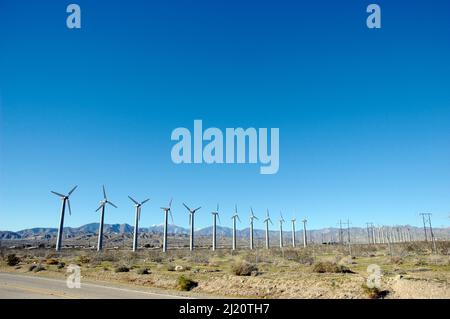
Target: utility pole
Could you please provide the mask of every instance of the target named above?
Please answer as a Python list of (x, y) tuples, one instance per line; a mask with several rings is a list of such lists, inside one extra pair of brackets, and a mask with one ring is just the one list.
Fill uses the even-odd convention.
[(339, 220), (339, 241), (342, 246), (344, 241), (343, 239), (343, 235), (342, 222), (343, 221)]
[(433, 231), (431, 223), (431, 215), (433, 214), (429, 213), (428, 215), (428, 219), (430, 230), (430, 234), (433, 246), (433, 248), (436, 255), (437, 253), (436, 242)]

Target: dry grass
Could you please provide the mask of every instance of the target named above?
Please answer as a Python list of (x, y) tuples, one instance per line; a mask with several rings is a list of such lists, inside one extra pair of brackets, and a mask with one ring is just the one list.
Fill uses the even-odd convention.
[[(363, 287), (368, 276), (367, 267), (372, 264), (380, 265), (383, 272), (383, 287), (390, 292), (387, 298), (400, 298), (405, 295), (426, 296), (426, 291), (432, 291), (434, 296), (445, 296), (445, 289), (450, 282), (450, 255), (432, 255), (429, 243), (412, 243), (412, 245), (402, 244), (393, 245), (390, 251), (387, 245), (352, 245), (352, 258), (348, 256), (346, 247), (327, 245), (311, 245), (306, 248), (264, 249), (253, 250), (243, 249), (232, 252), (228, 249), (220, 249), (214, 252), (206, 249), (199, 249), (195, 251), (171, 249), (165, 254), (156, 249), (142, 249), (135, 253), (125, 250), (106, 250), (102, 252), (83, 249), (66, 249), (57, 253), (44, 249), (29, 250), (17, 249), (1, 250), (4, 256), (0, 263), (0, 271), (19, 272), (35, 271), (39, 264), (46, 265), (47, 269), (43, 275), (64, 277), (64, 265), (77, 264), (81, 266), (83, 279), (97, 280), (168, 289), (183, 289), (177, 284), (181, 270), (183, 277), (197, 283), (196, 292), (235, 297), (258, 298), (365, 298), (380, 297), (376, 291), (369, 291)], [(16, 269), (7, 265), (6, 256), (12, 254), (19, 258), (22, 269)], [(394, 278), (399, 274), (415, 280), (404, 280), (394, 284)], [(420, 281), (421, 288), (411, 292), (407, 288)], [(128, 273), (115, 272), (119, 265), (128, 268)], [(440, 243), (440, 250), (450, 247), (450, 243)], [(346, 275), (351, 270), (355, 275)]]

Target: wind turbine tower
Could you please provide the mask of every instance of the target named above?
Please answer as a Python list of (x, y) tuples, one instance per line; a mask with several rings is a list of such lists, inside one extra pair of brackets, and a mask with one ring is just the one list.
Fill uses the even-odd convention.
[(282, 226), (285, 221), (283, 217), (281, 211), (280, 214), (280, 221), (279, 219), (280, 227), (280, 248), (283, 248), (283, 228)]
[(302, 219), (303, 227), (303, 243), (304, 247), (307, 247), (307, 240), (306, 225), (307, 221), (305, 218), (303, 221)]
[(194, 243), (194, 221), (195, 213), (202, 207), (199, 207), (195, 209), (191, 209), (184, 203), (183, 202), (184, 207), (189, 211), (189, 215), (190, 231), (190, 250), (193, 251), (195, 246)]
[(168, 207), (160, 207), (164, 212), (165, 216), (164, 217), (164, 221), (163, 240), (163, 252), (167, 252), (168, 242), (167, 238), (168, 234), (168, 219), (169, 213), (172, 221), (172, 225), (174, 223), (173, 220), (172, 211), (171, 213), (172, 197), (169, 202), (169, 203)]
[(235, 212), (233, 216), (232, 215), (233, 223), (233, 231), (232, 246), (232, 250), (236, 250), (237, 245), (236, 244), (236, 219), (238, 219), (240, 223), (241, 221), (238, 215), (237, 208), (237, 204), (235, 207)]
[(266, 249), (268, 249), (270, 248), (269, 235), (269, 227), (268, 223), (270, 222), (273, 226), (273, 224), (269, 216), (269, 211), (267, 210), (266, 220), (265, 218), (264, 222), (266, 225)]
[(254, 248), (254, 222), (255, 218), (257, 221), (258, 219), (254, 214), (253, 209), (251, 208), (250, 225), (250, 250), (253, 250)]
[(101, 251), (103, 247), (103, 235), (104, 217), (106, 204), (108, 204), (116, 208), (118, 207), (112, 203), (113, 202), (108, 201), (104, 185), (103, 186), (103, 194), (104, 198), (100, 201), (100, 205), (97, 209), (96, 212), (100, 210), (101, 208), (101, 214), (99, 227), (98, 242), (97, 251)]
[(66, 203), (69, 211), (69, 215), (71, 215), (71, 209), (69, 197), (74, 192), (77, 187), (76, 185), (67, 195), (64, 195), (60, 193), (53, 191), (50, 192), (60, 197), (62, 201), (61, 212), (60, 220), (57, 238), (56, 247), (56, 251), (60, 251), (61, 249), (61, 244), (62, 240), (64, 223), (65, 211)]
[(213, 226), (212, 243), (212, 250), (215, 251), (217, 247), (216, 229), (217, 221), (218, 218), (220, 224), (219, 209), (219, 204), (217, 204), (217, 210), (212, 212), (213, 218)]
[(133, 241), (133, 251), (134, 253), (137, 249), (138, 245), (138, 230), (141, 212), (141, 206), (150, 200), (148, 198), (140, 203), (134, 199), (130, 196), (128, 196), (131, 201), (135, 204), (136, 211), (135, 218), (134, 232)]
[(295, 249), (296, 245), (295, 229), (295, 224), (296, 220), (294, 217), (292, 220), (291, 218), (292, 228), (292, 247), (294, 247)]

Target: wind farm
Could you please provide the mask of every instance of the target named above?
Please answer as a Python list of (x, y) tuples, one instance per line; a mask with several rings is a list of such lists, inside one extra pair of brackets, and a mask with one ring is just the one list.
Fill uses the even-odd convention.
[[(0, 245), (1, 253), (7, 264), (0, 264), (0, 271), (11, 273), (34, 273), (36, 269), (51, 276), (60, 277), (67, 264), (78, 264), (83, 270), (84, 276), (93, 279), (106, 278), (113, 283), (134, 281), (138, 285), (147, 285), (142, 276), (153, 277), (151, 287), (178, 290), (177, 280), (188, 273), (195, 292), (204, 295), (218, 295), (248, 297), (283, 298), (401, 298), (406, 296), (427, 297), (448, 297), (449, 290), (446, 285), (437, 286), (431, 282), (417, 290), (417, 286), (403, 287), (409, 282), (397, 277), (397, 272), (416, 275), (415, 269), (422, 269), (419, 274), (426, 273), (431, 265), (435, 278), (448, 278), (449, 272), (450, 230), (432, 227), (432, 213), (422, 213), (417, 215), (423, 226), (415, 227), (408, 225), (376, 225), (368, 221), (365, 227), (350, 227), (350, 220), (345, 223), (340, 220), (337, 228), (309, 230), (306, 223), (314, 217), (302, 217), (302, 228), (299, 232), (295, 226), (297, 219), (292, 213), (290, 232), (284, 232), (283, 226), (286, 222), (281, 211), (278, 220), (278, 227), (274, 227), (268, 208), (264, 219), (260, 220), (255, 214), (253, 207), (249, 206), (250, 215), (247, 223), (242, 223), (238, 211), (238, 204), (234, 205), (229, 224), (224, 226), (220, 221), (219, 204), (210, 210), (212, 218), (210, 227), (195, 229), (195, 215), (202, 207), (192, 208), (183, 202), (174, 202), (172, 197), (166, 206), (153, 208), (148, 198), (140, 202), (128, 194), (127, 198), (134, 206), (134, 226), (105, 224), (106, 206), (118, 208), (107, 196), (106, 187), (102, 186), (102, 199), (96, 211), (101, 213), (99, 223), (77, 229), (64, 226), (66, 206), (70, 216), (72, 212), (69, 198), (79, 186), (75, 186), (66, 195), (53, 191), (62, 201), (57, 228), (15, 238), (2, 235)], [(386, 280), (380, 288), (370, 288), (364, 283), (368, 267), (375, 263), (384, 268)], [(162, 210), (164, 214), (162, 227), (141, 227), (140, 223), (143, 204), (148, 204), (147, 213), (152, 214), (154, 210)], [(188, 214), (188, 228), (176, 226), (176, 218), (185, 219), (184, 209)], [(304, 284), (311, 285), (311, 281), (329, 288), (305, 290)], [(341, 278), (342, 291), (336, 291), (331, 287), (337, 278)], [(277, 290), (273, 286), (273, 278), (278, 278)], [(278, 237), (279, 245), (270, 245)], [(8, 264), (23, 265), (12, 269)], [(174, 218), (172, 210), (180, 212)], [(235, 278), (245, 278), (238, 283)], [(255, 279), (259, 285), (252, 284)], [(11, 262), (15, 258), (17, 263)]]

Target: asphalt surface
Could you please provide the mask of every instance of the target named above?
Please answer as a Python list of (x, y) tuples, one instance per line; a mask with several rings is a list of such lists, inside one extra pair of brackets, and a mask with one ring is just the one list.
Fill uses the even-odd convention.
[(65, 280), (45, 278), (33, 276), (12, 274), (8, 273), (0, 273), (0, 299), (93, 299), (160, 299), (187, 298), (182, 296), (174, 294), (150, 291), (147, 289), (137, 289), (115, 285), (91, 283), (81, 283), (81, 288), (68, 288)]

